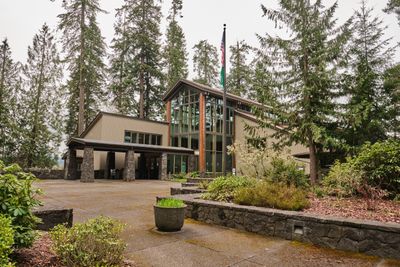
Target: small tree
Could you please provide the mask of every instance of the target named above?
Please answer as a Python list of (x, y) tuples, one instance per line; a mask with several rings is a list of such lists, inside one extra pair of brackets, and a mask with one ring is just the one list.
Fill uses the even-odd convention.
[(237, 42), (235, 46), (230, 46), (230, 50), (231, 54), (230, 58), (231, 68), (227, 80), (227, 87), (230, 92), (237, 95), (244, 97), (250, 97), (249, 90), (251, 75), (251, 69), (247, 62), (247, 57), (251, 51), (251, 47), (243, 40)]

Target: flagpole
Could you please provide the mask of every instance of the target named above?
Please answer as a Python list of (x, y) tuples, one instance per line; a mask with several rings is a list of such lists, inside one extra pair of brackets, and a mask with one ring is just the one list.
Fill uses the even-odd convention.
[(226, 130), (227, 126), (226, 119), (227, 108), (226, 93), (226, 24), (224, 24), (223, 27), (223, 60), (223, 82), (223, 126), (222, 133), (223, 137), (222, 144), (222, 165), (223, 175), (226, 176), (226, 153), (226, 143), (227, 145), (226, 138)]

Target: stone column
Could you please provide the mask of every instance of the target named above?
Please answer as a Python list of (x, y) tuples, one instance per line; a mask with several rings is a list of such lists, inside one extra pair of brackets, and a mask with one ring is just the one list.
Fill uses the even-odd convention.
[(168, 154), (166, 153), (162, 153), (161, 157), (160, 168), (160, 173), (159, 175), (161, 180), (168, 180), (167, 166), (168, 162)]
[(123, 173), (123, 180), (128, 182), (130, 181), (134, 181), (135, 179), (135, 160), (134, 156), (135, 152), (133, 150), (129, 150), (126, 152), (125, 159), (125, 165)]
[(78, 178), (77, 171), (77, 163), (76, 150), (74, 149), (69, 149), (67, 153), (64, 172), (64, 179), (69, 180), (74, 180)]
[(94, 182), (94, 152), (93, 148), (87, 147), (85, 147), (84, 150), (83, 160), (81, 168), (81, 177), (80, 181), (83, 182)]
[(197, 171), (197, 169), (195, 165), (195, 155), (189, 155), (188, 158), (188, 172), (193, 172)]

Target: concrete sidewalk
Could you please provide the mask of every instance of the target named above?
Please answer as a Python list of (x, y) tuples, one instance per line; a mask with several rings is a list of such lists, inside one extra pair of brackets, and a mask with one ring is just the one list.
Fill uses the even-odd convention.
[(158, 181), (140, 181), (130, 182), (97, 180), (93, 183), (89, 184), (76, 181), (48, 180), (35, 183), (46, 193), (41, 197), (47, 207), (65, 207), (74, 209), (74, 222), (80, 222), (99, 215), (105, 215), (121, 220), (127, 224), (123, 237), (128, 244), (126, 252), (126, 257), (136, 262), (137, 266), (161, 266), (165, 267), (184, 266), (205, 266), (209, 267), (228, 266), (350, 266), (400, 266), (400, 262), (385, 260), (374, 257), (319, 248), (313, 246), (272, 238), (212, 225), (205, 224), (190, 220), (186, 220), (183, 230), (178, 233), (160, 233), (154, 228), (153, 206), (156, 196), (168, 196), (170, 186), (177, 186), (177, 183)]

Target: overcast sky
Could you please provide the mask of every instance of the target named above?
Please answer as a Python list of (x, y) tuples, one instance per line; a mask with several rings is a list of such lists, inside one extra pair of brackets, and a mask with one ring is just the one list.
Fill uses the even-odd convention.
[[(227, 23), (227, 46), (232, 45), (238, 40), (246, 40), (250, 45), (257, 46), (258, 44), (255, 33), (262, 34), (268, 33), (272, 34), (276, 33), (272, 23), (262, 17), (261, 4), (271, 7), (277, 7), (277, 0), (183, 0), (184, 5), (183, 12), (183, 17), (180, 22), (185, 32), (190, 60), (192, 56), (192, 48), (199, 40), (206, 39), (219, 48), (222, 35), (222, 24)], [(27, 48), (31, 44), (33, 36), (45, 22), (55, 29), (58, 21), (57, 15), (65, 11), (61, 7), (62, 0), (57, 0), (53, 2), (49, 0), (0, 0), (0, 39), (7, 37), (11, 47), (14, 59), (24, 62), (26, 58)], [(113, 28), (115, 9), (121, 6), (123, 0), (100, 0), (101, 7), (106, 10), (109, 14), (101, 14), (98, 19), (102, 33), (109, 45), (114, 33)], [(394, 37), (393, 44), (400, 42), (400, 28), (394, 15), (388, 15), (382, 12), (388, 0), (369, 0), (369, 5), (374, 8), (375, 14), (382, 18), (388, 27), (387, 37)], [(350, 17), (359, 5), (360, 0), (338, 0), (339, 7), (336, 13), (339, 22), (343, 22)], [(169, 8), (171, 0), (163, 0), (163, 12), (164, 16), (161, 31), (165, 33), (165, 18)], [(396, 54), (395, 61), (400, 61), (400, 50)], [(334, 4), (333, 0), (325, 0), (326, 5)]]

